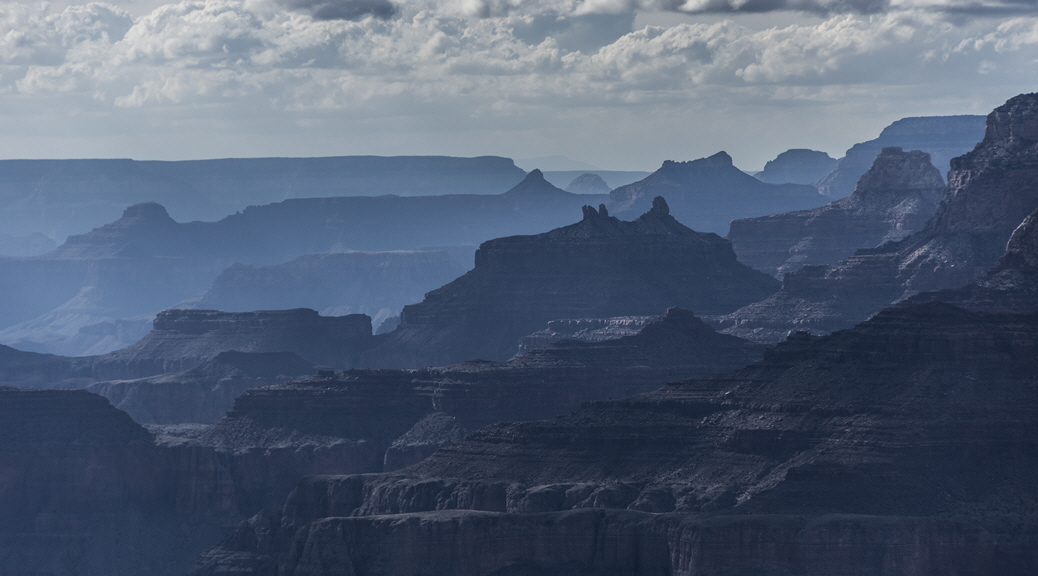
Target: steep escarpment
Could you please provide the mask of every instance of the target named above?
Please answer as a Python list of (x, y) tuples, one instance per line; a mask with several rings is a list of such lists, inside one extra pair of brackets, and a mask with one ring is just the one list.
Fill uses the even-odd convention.
[(347, 567), (358, 574), (408, 574), (430, 565), (446, 567), (444, 573), (662, 573), (931, 574), (963, 570), (979, 574), (1025, 574), (1038, 559), (1038, 439), (1032, 412), (1038, 408), (1038, 314), (969, 311), (939, 302), (889, 309), (856, 328), (820, 338), (800, 334), (781, 345), (760, 362), (735, 372), (678, 382), (629, 399), (592, 402), (570, 415), (546, 421), (493, 424), (398, 474), (313, 478), (299, 484), (279, 514), (256, 517), (201, 558), (194, 574), (261, 573), (272, 565), (293, 574), (319, 574), (322, 566)]
[(724, 151), (712, 156), (687, 162), (666, 161), (657, 171), (640, 181), (620, 187), (609, 193), (609, 209), (619, 217), (632, 217), (649, 209), (652, 199), (658, 196), (666, 197), (675, 218), (683, 224), (697, 230), (725, 235), (731, 220), (821, 206), (828, 200), (810, 186), (795, 184), (767, 184), (743, 172), (734, 166), (731, 157)]
[(857, 252), (853, 257), (828, 266), (807, 266), (785, 275), (782, 289), (764, 301), (750, 305), (721, 319), (725, 332), (760, 341), (779, 341), (798, 329), (821, 334), (855, 325), (885, 306), (920, 292), (944, 289), (967, 284), (985, 272), (1001, 257), (1012, 233), (1038, 205), (1038, 142), (1034, 126), (1038, 126), (1038, 93), (1016, 96), (988, 115), (985, 139), (971, 152), (953, 160), (945, 195), (924, 229), (900, 241)]
[(873, 248), (889, 241), (896, 241), (922, 229), (934, 212), (943, 192), (944, 180), (930, 162), (929, 155), (919, 151), (903, 152), (901, 148), (889, 147), (877, 155), (870, 169), (862, 176), (851, 195), (820, 208), (733, 221), (727, 236), (742, 263), (780, 278), (786, 273), (806, 265), (830, 264), (851, 256), (860, 248)]
[(90, 359), (95, 377), (105, 379), (126, 379), (187, 370), (215, 357), (221, 352), (233, 350), (241, 352), (292, 352), (313, 363), (340, 368), (354, 367), (360, 353), (371, 344), (372, 332), (370, 317), (362, 314), (334, 317), (322, 317), (312, 310), (304, 309), (229, 313), (211, 310), (169, 309), (157, 315), (151, 332), (134, 345), (112, 353)]
[(943, 176), (951, 168), (950, 163), (952, 159), (968, 152), (984, 137), (985, 116), (976, 115), (912, 117), (899, 120), (886, 127), (876, 139), (854, 145), (830, 172), (814, 183), (821, 193), (831, 198), (842, 198), (853, 192), (856, 183), (872, 164), (875, 157), (886, 147), (898, 147), (911, 150), (920, 150), (931, 155), (931, 160)]
[(834, 168), (838, 161), (824, 152), (806, 149), (791, 149), (781, 153), (774, 159), (767, 162), (763, 170), (753, 175), (763, 182), (777, 184), (786, 183), (811, 184), (828, 173)]
[(414, 370), (354, 370), (341, 373), (323, 372), (313, 378), (245, 392), (224, 419), (204, 434), (203, 442), (233, 456), (233, 469), (244, 501), (259, 505), (276, 505), (303, 474), (383, 471), (412, 464), (480, 427), (496, 421), (548, 418), (577, 409), (583, 401), (626, 396), (659, 387), (664, 382), (693, 375), (719, 372), (755, 361), (763, 352), (762, 346), (719, 334), (687, 310), (672, 309), (634, 335), (613, 340), (594, 342), (560, 341), (506, 362), (469, 362), (449, 367)]
[(399, 328), (387, 335), (377, 337), (379, 343), (363, 356), (362, 364), (374, 367), (414, 367), (451, 364), (471, 359), (506, 360), (517, 352), (519, 340), (555, 319), (659, 314), (675, 305), (703, 314), (716, 314), (765, 297), (776, 288), (776, 281), (737, 262), (729, 243), (713, 234), (695, 232), (673, 219), (663, 198), (657, 198), (648, 212), (629, 223), (608, 215), (604, 206), (598, 210), (585, 206), (583, 221), (544, 234), (503, 238), (483, 243), (476, 254), (474, 270), (427, 295), (422, 303), (404, 307)]
[(231, 482), (214, 450), (197, 446), (163, 446), (156, 442), (152, 435), (102, 398), (84, 391), (24, 390), (0, 387), (0, 544), (0, 574), (45, 574), (59, 576), (76, 574), (159, 575), (182, 574), (189, 569), (191, 557), (218, 540), (222, 532), (240, 519)]

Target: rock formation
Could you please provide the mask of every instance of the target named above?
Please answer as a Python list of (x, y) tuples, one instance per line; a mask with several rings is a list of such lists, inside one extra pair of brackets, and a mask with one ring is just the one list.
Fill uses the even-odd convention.
[(940, 573), (1027, 574), (1038, 560), (1038, 442), (1033, 415), (1038, 406), (1038, 312), (969, 311), (937, 301), (888, 309), (859, 326), (824, 337), (797, 334), (765, 355), (764, 360), (735, 372), (671, 383), (656, 391), (621, 400), (590, 402), (573, 414), (551, 420), (492, 424), (401, 472), (376, 475), (314, 477), (299, 483), (279, 512), (258, 515), (200, 558), (193, 575), (286, 573), (304, 576), (333, 572), (383, 576), (415, 573), (428, 565), (450, 574), (841, 574), (925, 576)]
[(425, 293), (449, 282), (466, 272), (471, 266), (473, 249), (465, 251), (464, 264), (447, 251), (344, 252), (305, 255), (286, 263), (260, 267), (237, 264), (223, 271), (203, 294), (180, 304), (178, 308), (195, 308), (237, 312), (257, 310), (279, 310), (305, 307), (316, 310), (324, 316), (336, 316), (348, 314), (366, 314), (371, 317), (373, 326), (379, 326), (385, 318), (399, 314), (404, 305), (421, 301)]
[(1013, 231), (1038, 205), (1038, 142), (1034, 126), (1038, 126), (1038, 94), (1019, 95), (989, 114), (984, 140), (971, 152), (953, 160), (944, 197), (924, 229), (900, 241), (857, 252), (853, 257), (828, 266), (807, 266), (785, 275), (782, 290), (761, 302), (750, 305), (719, 320), (725, 332), (762, 342), (775, 342), (798, 330), (819, 334), (853, 326), (889, 304), (923, 291), (939, 290), (966, 284), (988, 270), (1002, 254)]
[(100, 397), (80, 390), (53, 390), (31, 391), (0, 387), (0, 574), (171, 576), (188, 572), (193, 557), (219, 539), (220, 535), (240, 520), (230, 477), (213, 449), (196, 446), (159, 444), (151, 434)]
[(877, 139), (853, 145), (830, 173), (817, 180), (814, 184), (822, 194), (835, 199), (843, 198), (851, 193), (860, 177), (868, 170), (876, 156), (886, 147), (899, 147), (910, 150), (920, 150), (931, 155), (931, 161), (942, 175), (948, 173), (951, 159), (969, 152), (984, 137), (985, 117), (977, 115), (912, 117), (899, 120), (886, 127)]
[(665, 161), (660, 169), (641, 181), (617, 188), (610, 193), (609, 206), (613, 213), (620, 217), (632, 217), (648, 209), (652, 198), (662, 196), (667, 198), (675, 218), (683, 224), (697, 230), (726, 234), (731, 220), (821, 206), (828, 201), (811, 186), (795, 184), (767, 184), (741, 171), (732, 164), (732, 158), (724, 151), (709, 157), (687, 162)]
[(889, 241), (896, 241), (922, 229), (941, 199), (944, 187), (943, 178), (930, 162), (928, 154), (919, 151), (903, 152), (899, 147), (884, 148), (871, 167), (859, 180), (854, 193), (820, 208), (732, 221), (728, 237), (740, 261), (747, 265), (780, 278), (786, 273), (809, 264), (831, 264), (851, 256), (860, 248), (873, 248)]
[(228, 313), (211, 310), (169, 309), (157, 315), (151, 332), (133, 346), (92, 359), (94, 377), (106, 379), (127, 379), (187, 370), (215, 357), (221, 352), (234, 350), (240, 352), (292, 352), (313, 363), (338, 368), (349, 368), (355, 365), (358, 355), (371, 344), (373, 336), (370, 317), (361, 314), (336, 317), (322, 317), (312, 310), (304, 309)]
[(185, 371), (138, 379), (101, 382), (86, 386), (87, 390), (108, 399), (111, 404), (130, 415), (137, 422), (145, 424), (215, 423), (231, 409), (236, 398), (248, 389), (278, 384), (312, 375), (316, 369), (314, 364), (291, 352), (266, 352), (252, 353), (233, 351), (223, 351), (204, 363)]
[(519, 344), (519, 354), (521, 355), (559, 340), (574, 340), (584, 342), (596, 342), (616, 339), (638, 333), (645, 325), (655, 320), (654, 316), (624, 316), (611, 318), (562, 319), (550, 321), (547, 327), (522, 338)]
[(573, 179), (565, 189), (568, 192), (579, 194), (608, 194), (611, 189), (601, 177), (596, 174), (589, 173), (585, 173)]
[(673, 219), (663, 198), (656, 198), (650, 210), (629, 223), (608, 215), (606, 208), (585, 206), (583, 221), (539, 235), (501, 238), (483, 243), (476, 254), (474, 269), (456, 280), (427, 294), (424, 302), (404, 307), (399, 328), (379, 338), (378, 344), (362, 356), (362, 365), (372, 367), (413, 367), (447, 365), (471, 359), (505, 360), (517, 353), (519, 340), (555, 319), (658, 314), (675, 305), (703, 314), (717, 314), (766, 297), (778, 286), (774, 279), (739, 264), (728, 242), (712, 234), (695, 232)]
[(200, 437), (200, 441), (226, 454), (245, 510), (278, 504), (303, 474), (379, 472), (412, 464), (480, 427), (498, 421), (549, 418), (577, 409), (583, 401), (622, 397), (657, 388), (665, 382), (692, 375), (719, 372), (760, 359), (764, 347), (718, 333), (686, 310), (672, 309), (634, 335), (601, 342), (560, 341), (506, 362), (475, 361), (447, 367), (412, 370), (354, 370), (341, 373), (325, 371), (310, 379), (270, 387), (250, 389), (235, 400), (232, 412)]
[(753, 175), (763, 182), (775, 184), (787, 183), (806, 184), (811, 184), (828, 173), (834, 168), (838, 161), (824, 152), (805, 149), (791, 149), (781, 153), (773, 160), (767, 162), (763, 170)]

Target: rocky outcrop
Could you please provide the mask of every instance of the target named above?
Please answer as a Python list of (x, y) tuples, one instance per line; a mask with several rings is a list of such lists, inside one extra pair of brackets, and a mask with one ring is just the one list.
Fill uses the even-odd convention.
[(213, 449), (196, 446), (165, 446), (155, 440), (151, 434), (101, 397), (82, 391), (34, 391), (0, 388), (0, 551), (0, 573), (64, 576), (87, 574), (170, 576), (187, 572), (192, 557), (217, 542), (223, 532), (240, 520), (231, 481)]
[(632, 218), (648, 209), (653, 198), (659, 196), (667, 198), (672, 214), (679, 222), (696, 230), (726, 234), (731, 220), (817, 207), (826, 203), (827, 199), (810, 186), (795, 184), (766, 184), (735, 167), (730, 156), (723, 151), (709, 157), (686, 162), (665, 161), (661, 168), (641, 181), (617, 188), (610, 193), (608, 206), (615, 215), (624, 218)]
[(877, 139), (853, 145), (830, 173), (817, 180), (814, 184), (822, 194), (835, 199), (842, 198), (852, 193), (858, 180), (871, 166), (875, 157), (886, 147), (900, 147), (904, 149), (917, 150), (930, 154), (932, 162), (942, 175), (948, 173), (951, 159), (971, 151), (984, 135), (985, 117), (978, 115), (911, 117), (899, 120), (886, 127)]
[(861, 251), (848, 259), (829, 266), (807, 266), (785, 275), (782, 289), (764, 301), (752, 304), (719, 320), (724, 332), (759, 341), (775, 342), (798, 330), (819, 334), (853, 326), (889, 304), (921, 292), (950, 288), (969, 283), (990, 268), (1003, 253), (1011, 234), (1038, 205), (1038, 141), (1027, 139), (1033, 135), (1030, 127), (1038, 123), (1038, 93), (1014, 97), (989, 115), (985, 139), (971, 152), (953, 160), (944, 197), (924, 229), (900, 241)]
[(871, 168), (860, 178), (853, 194), (820, 208), (732, 221), (728, 237), (740, 261), (754, 268), (781, 278), (787, 273), (806, 265), (831, 264), (851, 256), (860, 248), (873, 248), (886, 242), (900, 240), (921, 229), (933, 214), (942, 196), (944, 185), (943, 178), (930, 162), (929, 155), (919, 151), (904, 152), (899, 147), (884, 148), (875, 159)]
[(354, 366), (360, 353), (370, 345), (373, 337), (370, 317), (362, 314), (334, 317), (322, 317), (312, 310), (304, 309), (229, 313), (210, 310), (170, 309), (157, 314), (151, 333), (134, 345), (112, 353), (91, 359), (94, 377), (102, 379), (127, 379), (187, 370), (215, 357), (221, 352), (234, 350), (241, 352), (292, 352), (313, 363), (338, 368), (348, 368)]
[(560, 341), (506, 362), (469, 362), (450, 367), (413, 370), (355, 370), (342, 373), (322, 372), (310, 379), (246, 391), (223, 420), (203, 434), (203, 442), (233, 456), (231, 467), (238, 482), (240, 500), (254, 507), (277, 505), (304, 474), (379, 472), (408, 466), (484, 425), (497, 421), (548, 418), (577, 409), (584, 401), (625, 396), (659, 387), (662, 383), (695, 374), (719, 372), (757, 360), (764, 347), (719, 334), (686, 310), (672, 309), (634, 335), (601, 342)]
[(753, 175), (763, 182), (775, 184), (787, 183), (804, 184), (811, 184), (828, 173), (834, 168), (838, 161), (824, 152), (805, 149), (791, 149), (779, 154), (774, 160), (768, 161), (762, 171)]
[(607, 183), (602, 178), (596, 174), (590, 173), (585, 173), (573, 179), (565, 189), (568, 192), (579, 194), (608, 194), (611, 189)]
[(630, 223), (608, 215), (606, 208), (585, 206), (583, 221), (539, 235), (501, 238), (483, 243), (475, 255), (475, 268), (453, 282), (428, 293), (422, 303), (404, 307), (399, 328), (379, 338), (377, 345), (363, 355), (362, 364), (371, 367), (413, 367), (447, 365), (475, 358), (505, 361), (517, 352), (519, 340), (555, 319), (659, 314), (671, 306), (685, 307), (699, 314), (716, 314), (765, 297), (777, 287), (774, 279), (738, 263), (728, 242), (712, 234), (695, 232), (673, 219), (663, 198), (656, 198), (650, 210)]
[(585, 342), (596, 342), (616, 339), (638, 333), (646, 325), (657, 318), (652, 316), (623, 316), (625, 317), (605, 318), (565, 319), (550, 321), (547, 327), (522, 338), (519, 344), (519, 356), (550, 343), (561, 340), (573, 340)]
[(629, 399), (591, 402), (573, 414), (551, 420), (490, 425), (397, 474), (311, 478), (299, 484), (279, 513), (257, 516), (200, 558), (194, 574), (265, 574), (274, 569), (300, 576), (334, 571), (370, 575), (411, 574), (434, 564), (448, 573), (492, 574), (511, 573), (707, 573), (884, 574), (925, 575), (966, 570), (979, 574), (1026, 574), (1038, 559), (1038, 443), (1032, 414), (1038, 406), (1038, 313), (970, 312), (942, 302), (889, 309), (855, 328), (819, 338), (801, 334), (787, 340), (758, 363), (731, 373), (682, 381)]
[(420, 301), (425, 293), (453, 280), (470, 269), (473, 249), (468, 251), (463, 263), (446, 251), (346, 252), (305, 255), (286, 263), (260, 267), (237, 264), (223, 271), (208, 289), (200, 295), (180, 304), (178, 308), (210, 309), (233, 312), (311, 308), (326, 316), (338, 316), (348, 314), (365, 314), (371, 317), (373, 326), (379, 326), (385, 318), (399, 314), (404, 305)]
[(214, 423), (233, 407), (233, 400), (248, 389), (278, 384), (294, 379), (306, 377), (314, 373), (315, 365), (290, 352), (267, 352), (251, 353), (225, 350), (204, 363), (189, 370), (140, 379), (102, 382), (89, 385), (85, 389), (108, 399), (111, 404), (130, 415), (137, 422), (145, 424)]

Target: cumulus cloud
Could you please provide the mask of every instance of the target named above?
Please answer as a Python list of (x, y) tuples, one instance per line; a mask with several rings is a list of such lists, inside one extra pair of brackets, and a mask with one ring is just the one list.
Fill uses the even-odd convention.
[(284, 0), (284, 5), (291, 9), (300, 10), (310, 13), (317, 20), (358, 20), (367, 16), (384, 19), (392, 17), (397, 11), (396, 6), (388, 0)]

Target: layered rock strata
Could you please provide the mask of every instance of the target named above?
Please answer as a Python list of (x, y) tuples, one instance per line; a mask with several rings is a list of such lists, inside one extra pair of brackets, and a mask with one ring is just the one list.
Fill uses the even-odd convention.
[(430, 566), (445, 574), (789, 573), (802, 574), (925, 575), (961, 571), (979, 574), (1027, 574), (1038, 560), (1038, 439), (1033, 414), (1038, 407), (1038, 313), (968, 311), (939, 301), (887, 310), (854, 329), (819, 338), (801, 334), (786, 341), (758, 363), (732, 373), (677, 382), (630, 399), (592, 402), (573, 414), (552, 420), (489, 425), (398, 474), (309, 478), (297, 486), (279, 513), (258, 515), (201, 558), (193, 574), (323, 574), (333, 571), (363, 575), (413, 574)]
[(831, 198), (840, 199), (852, 193), (857, 182), (873, 163), (875, 157), (886, 147), (900, 147), (904, 149), (920, 150), (931, 155), (931, 160), (943, 176), (951, 168), (950, 163), (952, 159), (968, 152), (984, 137), (985, 116), (976, 115), (916, 117), (903, 118), (886, 127), (877, 139), (857, 144), (849, 149), (830, 173), (813, 183), (821, 193)]
[(815, 209), (732, 221), (727, 237), (741, 262), (779, 278), (805, 265), (831, 264), (851, 256), (860, 248), (873, 248), (886, 242), (900, 240), (922, 229), (934, 212), (941, 198), (945, 184), (940, 174), (930, 162), (929, 155), (919, 151), (903, 152), (900, 148), (890, 147), (877, 155), (870, 169), (861, 178), (850, 196)]
[(778, 282), (737, 262), (729, 243), (714, 234), (695, 232), (671, 217), (666, 201), (658, 197), (649, 211), (629, 223), (610, 216), (604, 206), (597, 210), (586, 205), (583, 221), (544, 234), (502, 238), (483, 243), (476, 254), (474, 269), (451, 283), (428, 293), (422, 303), (404, 307), (399, 327), (389, 335), (379, 336), (377, 345), (363, 355), (361, 362), (368, 367), (415, 367), (453, 364), (471, 359), (506, 360), (517, 353), (519, 340), (555, 319), (659, 314), (675, 305), (703, 314), (717, 314), (763, 298), (775, 291)]
[(600, 342), (559, 341), (507, 362), (469, 362), (455, 366), (414, 370), (354, 370), (341, 373), (323, 372), (310, 379), (247, 391), (235, 401), (233, 411), (201, 437), (203, 442), (233, 456), (233, 469), (242, 501), (256, 507), (278, 505), (302, 475), (321, 473), (374, 472), (407, 466), (464, 437), (467, 432), (496, 421), (548, 418), (577, 409), (583, 401), (624, 396), (653, 389), (673, 379), (722, 371), (756, 361), (764, 347), (719, 334), (688, 311), (672, 308), (661, 318), (647, 325), (636, 335)]
[(605, 318), (565, 319), (550, 321), (547, 327), (522, 338), (519, 344), (519, 356), (553, 342), (561, 340), (573, 340), (585, 342), (595, 342), (616, 339), (638, 333), (645, 325), (655, 320), (654, 316), (623, 316), (625, 317)]
[(785, 275), (782, 290), (765, 299), (720, 319), (724, 332), (764, 342), (775, 342), (798, 330), (819, 334), (853, 326), (885, 306), (920, 292), (944, 289), (966, 284), (985, 272), (1001, 256), (1012, 233), (1038, 204), (1038, 94), (1016, 96), (988, 115), (985, 139), (971, 152), (953, 160), (944, 197), (924, 229), (900, 241), (888, 243), (877, 248), (860, 250), (852, 257), (829, 266), (807, 266)]
[(614, 189), (609, 196), (609, 208), (619, 217), (633, 217), (648, 209), (653, 198), (659, 196), (666, 197), (675, 218), (683, 224), (697, 230), (726, 235), (731, 220), (817, 207), (826, 203), (827, 199), (811, 186), (796, 184), (766, 184), (733, 166), (731, 157), (723, 151), (712, 156), (687, 162), (665, 161), (660, 169), (640, 181)]

